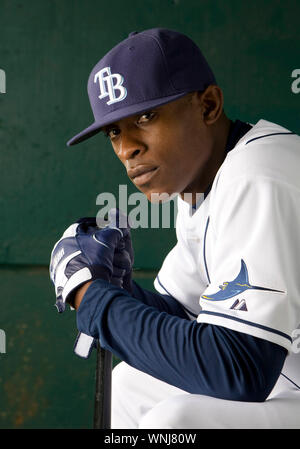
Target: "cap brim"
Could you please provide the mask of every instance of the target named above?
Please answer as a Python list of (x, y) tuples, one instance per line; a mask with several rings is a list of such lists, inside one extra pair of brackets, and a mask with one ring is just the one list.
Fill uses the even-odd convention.
[(108, 114), (100, 121), (94, 123), (72, 138), (67, 142), (67, 146), (72, 146), (81, 142), (95, 135), (101, 131), (101, 128), (122, 119), (150, 109), (154, 107), (158, 107), (173, 101), (182, 97), (188, 94), (189, 92), (182, 93), (158, 99), (156, 99), (133, 105), (114, 111)]

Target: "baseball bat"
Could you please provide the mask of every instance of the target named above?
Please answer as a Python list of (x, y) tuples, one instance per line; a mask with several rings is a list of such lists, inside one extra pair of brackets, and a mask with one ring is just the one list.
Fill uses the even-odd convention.
[[(101, 348), (99, 340), (97, 342), (97, 351), (96, 374), (95, 399), (94, 408), (94, 429), (111, 429), (111, 389), (112, 367), (112, 354), (108, 351)], [(97, 226), (101, 229), (99, 225)]]
[(112, 354), (108, 351), (102, 348), (101, 347), (99, 341), (97, 341), (97, 351), (96, 374), (95, 396), (94, 409), (94, 429), (111, 429), (111, 387), (112, 365)]

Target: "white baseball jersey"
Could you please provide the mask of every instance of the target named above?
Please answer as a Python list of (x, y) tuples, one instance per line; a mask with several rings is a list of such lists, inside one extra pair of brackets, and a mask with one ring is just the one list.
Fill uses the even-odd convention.
[(252, 335), (276, 343), (291, 351), (292, 334), (300, 322), (300, 141), (300, 137), (283, 127), (265, 120), (259, 120), (238, 142), (228, 154), (216, 175), (209, 193), (193, 214), (189, 204), (178, 197), (178, 212), (176, 224), (177, 244), (167, 256), (154, 283), (157, 291), (174, 297), (194, 315), (199, 323), (211, 323)]
[(297, 173), (300, 166), (300, 137), (282, 127), (264, 120), (260, 120), (238, 142), (228, 153), (214, 180), (210, 191), (194, 211), (187, 202), (178, 197), (178, 212), (176, 226), (177, 244), (167, 256), (154, 283), (157, 292), (175, 297), (199, 323), (211, 323), (268, 340), (286, 348), (289, 352), (277, 382), (265, 402), (228, 401), (200, 394), (190, 394), (121, 362), (113, 372), (113, 387), (112, 420), (113, 428), (166, 428), (170, 429), (245, 428), (300, 428), (300, 354), (291, 343), (291, 338), (300, 321), (300, 229), (300, 178)]

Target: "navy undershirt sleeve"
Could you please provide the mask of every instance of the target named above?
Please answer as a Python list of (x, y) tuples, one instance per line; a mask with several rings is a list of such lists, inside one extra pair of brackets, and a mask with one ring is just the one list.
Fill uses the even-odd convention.
[(139, 284), (132, 280), (132, 296), (142, 302), (146, 305), (152, 306), (156, 308), (160, 311), (163, 311), (168, 313), (182, 318), (189, 319), (189, 318), (180, 302), (171, 296), (149, 291), (149, 290), (142, 288)]
[(160, 310), (155, 306), (150, 306), (133, 297), (126, 291), (110, 284), (106, 281), (98, 279), (90, 285), (77, 311), (77, 325), (79, 330), (100, 340), (101, 346), (110, 351), (119, 358), (137, 369), (188, 392), (232, 400), (261, 402), (265, 400), (271, 391), (280, 373), (287, 353), (286, 349), (271, 342), (223, 327), (189, 320)]

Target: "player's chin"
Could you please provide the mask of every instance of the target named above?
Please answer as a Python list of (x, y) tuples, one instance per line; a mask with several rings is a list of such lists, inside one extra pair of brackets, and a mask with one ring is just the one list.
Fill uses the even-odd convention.
[(163, 203), (167, 202), (171, 200), (177, 195), (178, 195), (178, 191), (172, 188), (172, 183), (167, 183), (162, 181), (163, 176), (158, 176), (161, 174), (157, 172), (157, 176), (147, 182), (143, 183), (142, 185), (138, 185), (133, 181), (135, 185), (147, 198), (151, 203), (156, 204)]
[(145, 192), (143, 192), (147, 197), (148, 200), (153, 204), (158, 204), (165, 203), (169, 201), (170, 201), (176, 197), (178, 193), (177, 192), (173, 192), (168, 189), (164, 188), (158, 189), (152, 188)]

